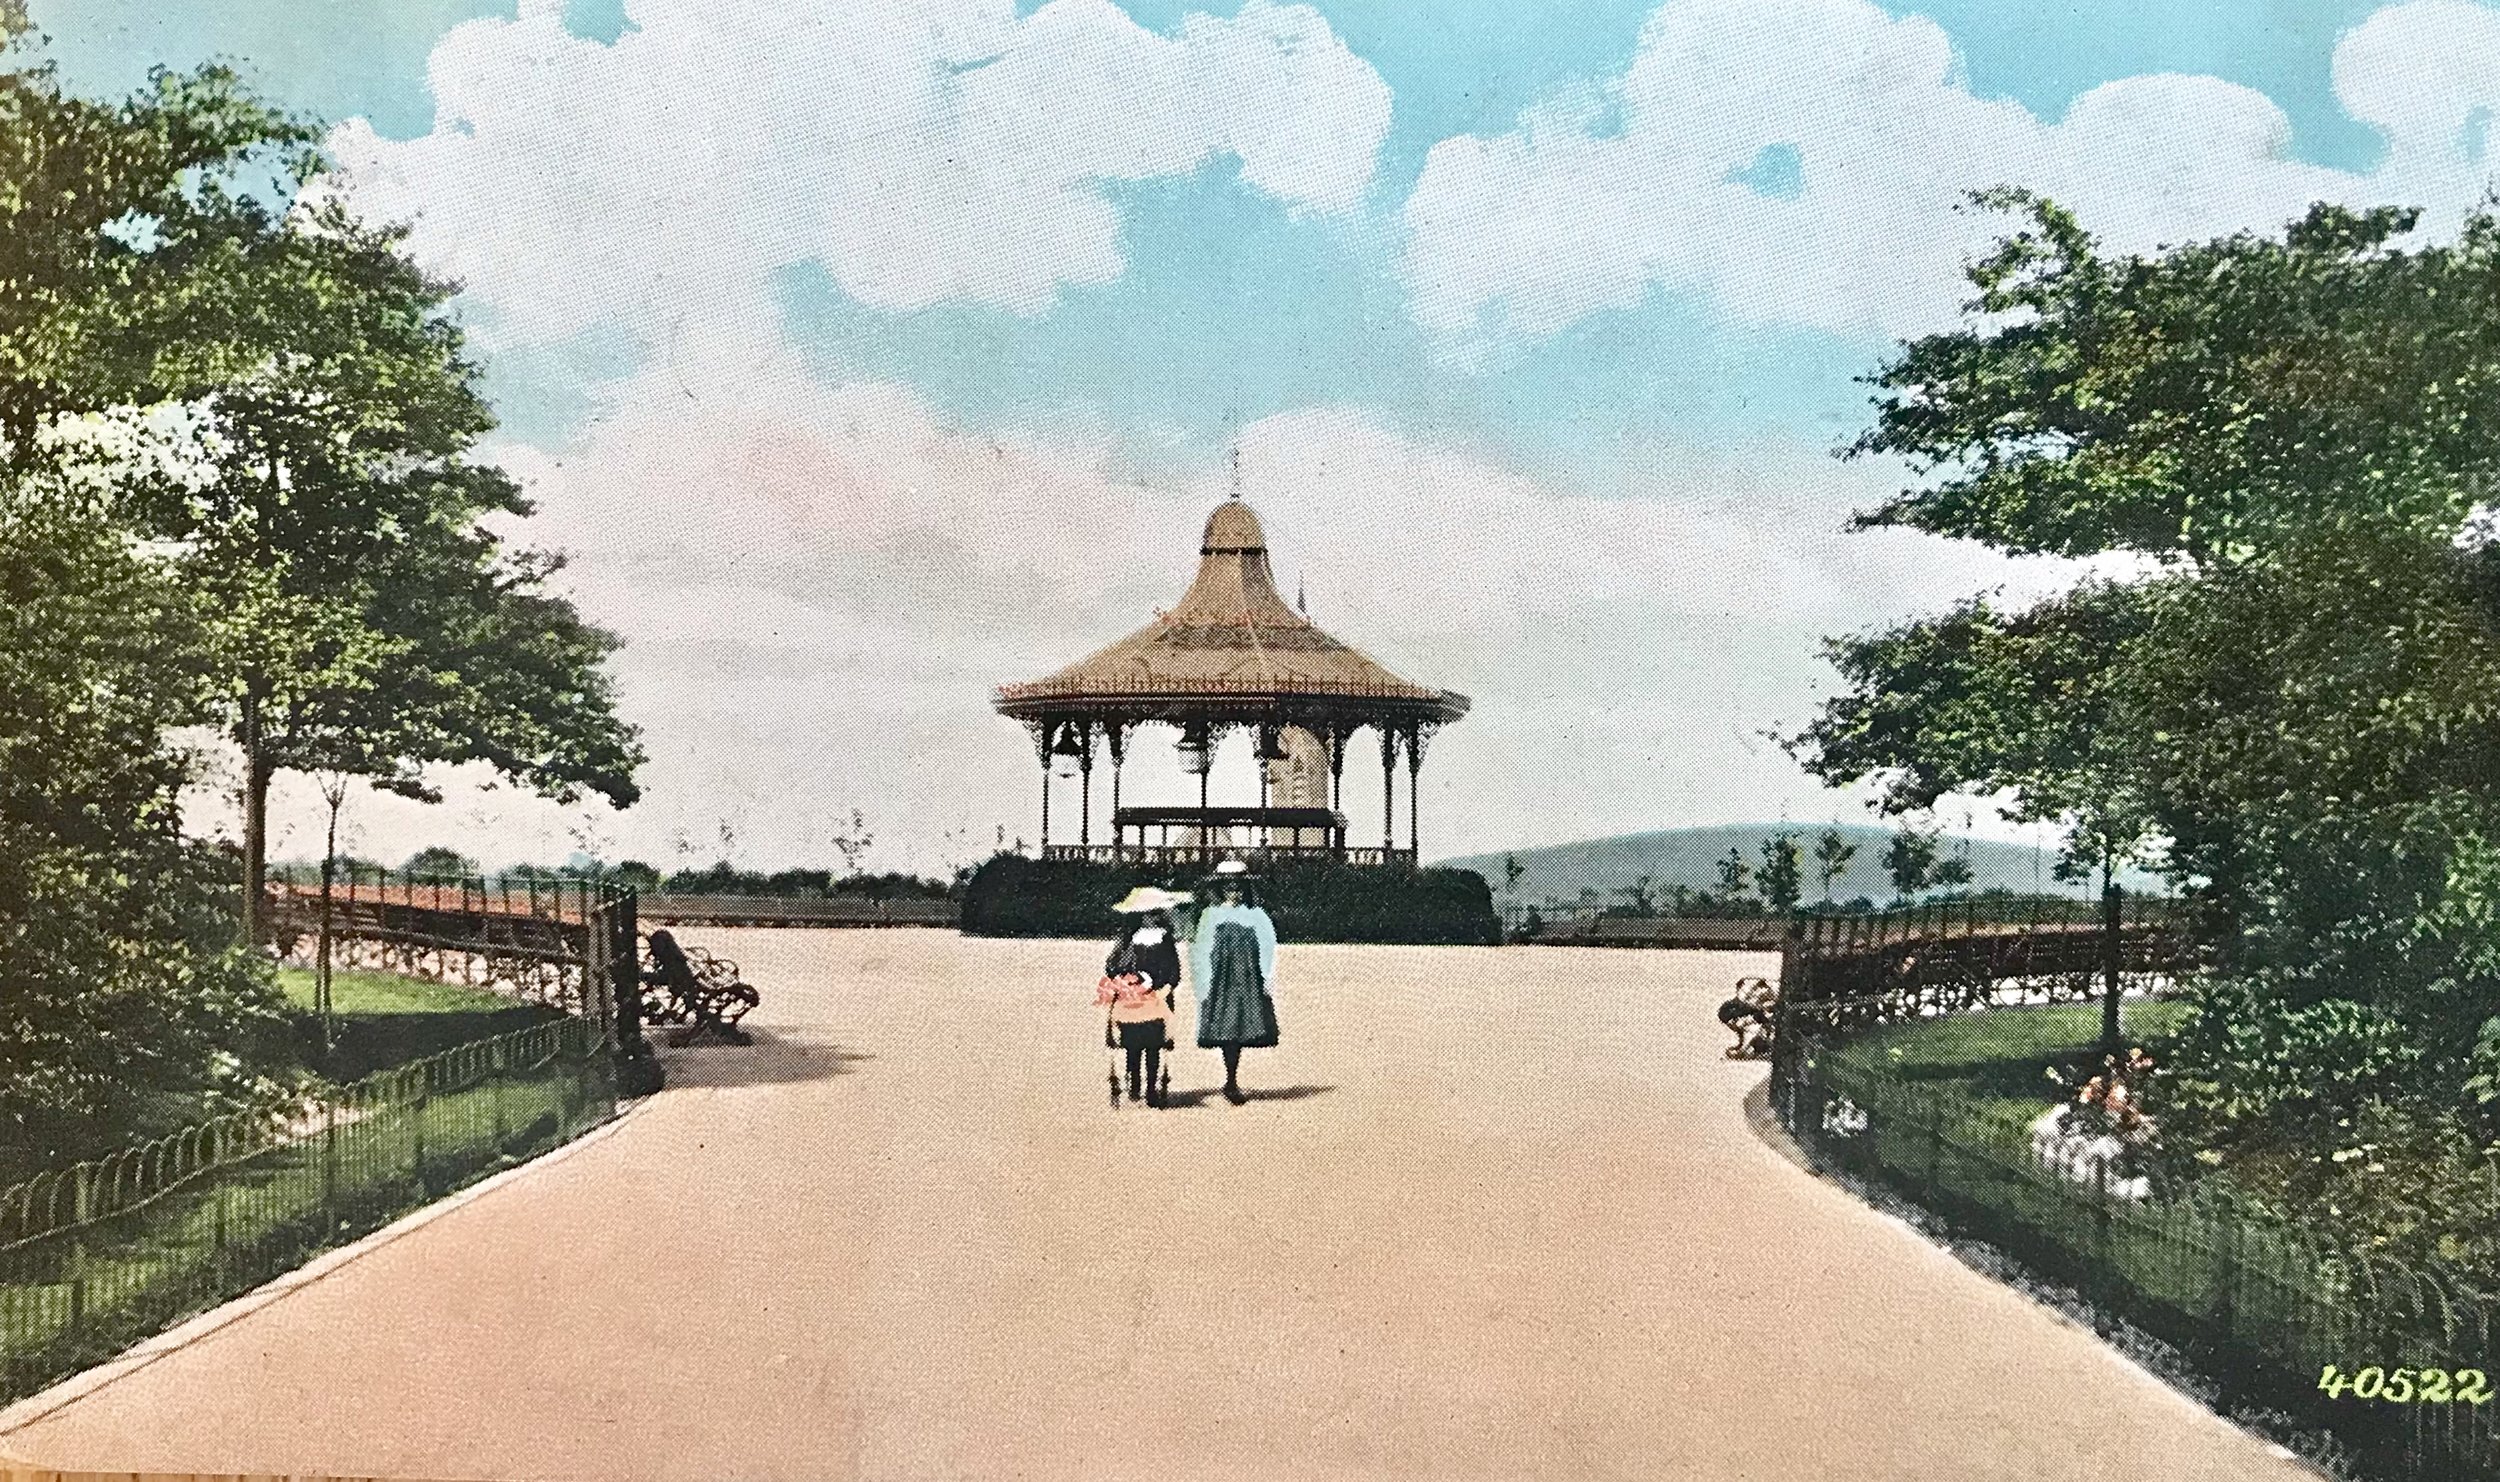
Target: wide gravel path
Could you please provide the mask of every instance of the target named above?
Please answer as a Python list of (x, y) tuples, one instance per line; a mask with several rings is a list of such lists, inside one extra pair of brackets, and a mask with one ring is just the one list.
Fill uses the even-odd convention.
[(1106, 1106), (1093, 944), (973, 941), (934, 931), (687, 933), (738, 960), (767, 993), (756, 1048), (677, 1054), (672, 1087), (614, 1131), (1, 1438), (0, 1449), (58, 1468), (351, 1473), (443, 1478), (1135, 1479), (1314, 1478), (1962, 1479), (2265, 1478), (2309, 1475), (2121, 1360), (2094, 1338), (1791, 1164), (1749, 1128), (1741, 1105), (1763, 1071), (1723, 1060), (1712, 1008), (1762, 958), (1625, 951), (1286, 947), (1279, 972), (1283, 1047), (1248, 1058), (1249, 1107), (1224, 1105), (1212, 1052), (1183, 1051), (1174, 1084), (1192, 1103), (1159, 1113)]

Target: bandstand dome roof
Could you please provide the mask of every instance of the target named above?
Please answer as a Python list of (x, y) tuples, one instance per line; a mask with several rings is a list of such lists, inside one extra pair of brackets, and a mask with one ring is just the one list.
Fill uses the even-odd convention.
[(1218, 505), (1205, 522), (1196, 577), (1175, 606), (1135, 632), (1039, 680), (1000, 687), (996, 707), (1020, 719), (1090, 709), (1121, 709), (1182, 720), (1202, 710), (1211, 715), (1271, 708), (1282, 714), (1314, 710), (1395, 717), (1437, 724), (1458, 718), (1469, 708), (1467, 697), (1409, 681), (1318, 628), (1276, 589), (1261, 521), (1237, 496)]

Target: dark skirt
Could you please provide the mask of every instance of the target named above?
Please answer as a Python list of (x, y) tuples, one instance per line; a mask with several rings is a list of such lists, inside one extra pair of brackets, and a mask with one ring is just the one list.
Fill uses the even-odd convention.
[(1208, 984), (1202, 985), (1197, 1040), (1201, 1048), (1267, 1048), (1279, 1044), (1278, 1024), (1271, 996), (1261, 979), (1255, 951), (1227, 950), (1221, 941), (1212, 956)]
[(1157, 1050), (1164, 1048), (1168, 1043), (1164, 1021), (1159, 1019), (1134, 1023), (1121, 1023), (1116, 1025), (1120, 1046), (1124, 1049)]

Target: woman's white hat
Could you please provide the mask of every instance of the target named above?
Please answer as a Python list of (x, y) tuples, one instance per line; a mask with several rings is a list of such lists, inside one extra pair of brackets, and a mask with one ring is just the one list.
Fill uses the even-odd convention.
[(1151, 885), (1139, 885), (1110, 908), (1115, 913), (1133, 914), (1169, 909), (1177, 905), (1190, 902), (1193, 898), (1189, 893), (1168, 891)]
[(1250, 872), (1249, 865), (1238, 859), (1227, 859), (1215, 865), (1214, 872), (1217, 876), (1247, 876)]

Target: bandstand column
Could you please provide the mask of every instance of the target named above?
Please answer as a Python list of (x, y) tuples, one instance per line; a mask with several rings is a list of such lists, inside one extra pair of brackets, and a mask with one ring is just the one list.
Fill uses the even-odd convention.
[(1347, 845), (1347, 830), (1342, 821), (1343, 796), (1342, 791), (1347, 732), (1339, 726), (1332, 724), (1325, 734), (1326, 753), (1331, 776), (1330, 809), (1337, 819), (1331, 823), (1329, 845), (1334, 854), (1342, 861)]
[(1112, 763), (1111, 784), (1111, 803), (1113, 815), (1113, 846), (1116, 859), (1123, 841), (1117, 820), (1121, 805), (1121, 771), (1124, 761), (1128, 726), (1122, 722), (1112, 722), (1105, 727), (1105, 736)]
[(1379, 731), (1382, 765), (1383, 791), (1383, 845), (1384, 859), (1394, 851), (1394, 779), (1399, 749), (1399, 734), (1392, 728), (1383, 724)]
[(1036, 727), (1036, 732), (1041, 765), (1041, 814), (1039, 850), (1041, 857), (1046, 857), (1050, 839), (1051, 765), (1051, 747), (1054, 727), (1046, 722)]
[(1420, 767), (1427, 737), (1425, 728), (1419, 727), (1409, 733), (1407, 748), (1407, 759), (1410, 783), (1409, 792), (1409, 839), (1410, 863), (1420, 865), (1419, 828)]
[[(1253, 759), (1259, 775), (1259, 806), (1263, 813), (1271, 804), (1273, 762), (1267, 753), (1277, 748), (1277, 731), (1263, 726), (1254, 730)], [(1263, 851), (1272, 847), (1272, 830), (1263, 816), (1256, 830), (1257, 847)]]
[(1083, 749), (1079, 757), (1081, 788), (1080, 849), (1090, 852), (1090, 781), (1094, 763), (1094, 728), (1090, 722), (1080, 723), (1080, 735)]

